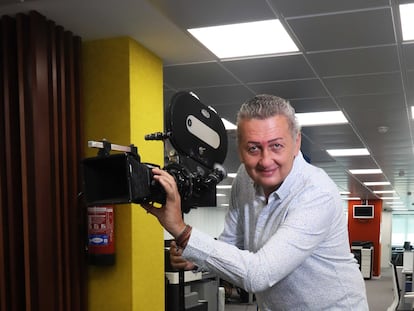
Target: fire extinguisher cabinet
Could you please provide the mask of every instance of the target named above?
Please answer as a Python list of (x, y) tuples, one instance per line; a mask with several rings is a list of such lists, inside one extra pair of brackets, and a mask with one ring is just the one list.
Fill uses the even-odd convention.
[(93, 206), (88, 208), (88, 263), (92, 265), (98, 265), (103, 266), (110, 265), (114, 265), (115, 261), (114, 229), (114, 211), (112, 206)]

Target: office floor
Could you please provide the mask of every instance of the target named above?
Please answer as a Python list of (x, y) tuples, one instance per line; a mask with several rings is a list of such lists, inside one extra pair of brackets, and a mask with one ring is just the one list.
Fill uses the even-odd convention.
[(254, 304), (226, 304), (225, 307), (225, 311), (257, 311), (257, 306)]
[[(382, 311), (387, 310), (388, 306), (392, 304), (393, 296), (392, 271), (390, 268), (383, 268), (381, 271), (381, 277), (375, 278), (365, 280), (369, 309), (373, 311)], [(257, 306), (254, 304), (238, 303), (235, 297), (226, 303), (225, 307), (225, 311), (257, 311)]]
[(375, 311), (387, 310), (387, 307), (390, 306), (394, 297), (393, 289), (392, 272), (392, 268), (381, 268), (381, 276), (372, 278), (365, 281), (368, 301), (369, 306), (370, 310)]

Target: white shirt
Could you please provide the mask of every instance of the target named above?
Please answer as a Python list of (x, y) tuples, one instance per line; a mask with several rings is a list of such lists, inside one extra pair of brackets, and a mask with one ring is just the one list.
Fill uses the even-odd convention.
[(242, 165), (233, 184), (231, 206), (226, 217), (224, 230), (217, 241), (194, 228), (189, 241), (182, 256), (196, 263), (200, 267), (214, 273), (249, 292), (255, 293), (257, 301), (262, 311), (289, 310), (352, 310), (359, 311), (368, 310), (364, 281), (355, 259), (351, 252), (348, 237), (347, 225), (339, 193), (336, 186), (324, 171), (307, 163), (301, 153), (295, 159), (292, 170), (279, 188), (269, 196), (267, 204), (261, 188), (255, 186)]

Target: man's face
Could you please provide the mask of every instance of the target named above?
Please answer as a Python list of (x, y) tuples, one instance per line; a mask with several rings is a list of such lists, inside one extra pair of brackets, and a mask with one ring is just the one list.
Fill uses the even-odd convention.
[(239, 140), (238, 145), (240, 158), (245, 167), (248, 174), (256, 183), (262, 186), (267, 197), (272, 192), (277, 189), (290, 172), (293, 165), (294, 158), (298, 153), (300, 149), (301, 137), (300, 132), (294, 140), (289, 129), (286, 117), (281, 115), (277, 115), (263, 120), (255, 119), (245, 119), (240, 121), (238, 127)]

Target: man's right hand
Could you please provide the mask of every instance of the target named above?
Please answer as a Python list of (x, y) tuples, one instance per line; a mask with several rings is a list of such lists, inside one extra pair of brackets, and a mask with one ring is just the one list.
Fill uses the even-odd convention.
[(182, 255), (183, 249), (177, 247), (175, 241), (172, 241), (170, 247), (170, 259), (171, 265), (174, 269), (179, 270), (192, 270), (195, 268), (195, 264), (183, 258)]

